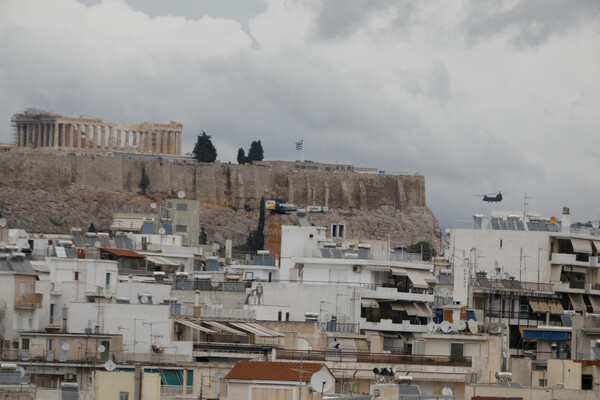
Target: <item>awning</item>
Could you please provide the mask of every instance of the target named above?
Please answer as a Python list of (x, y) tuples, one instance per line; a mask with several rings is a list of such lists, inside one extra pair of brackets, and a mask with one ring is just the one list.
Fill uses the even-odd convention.
[[(408, 269), (406, 271), (409, 278), (415, 288), (428, 288), (429, 286), (426, 281), (425, 282), (424, 276), (420, 270)], [(422, 272), (428, 273), (430, 273), (426, 271)]]
[(228, 332), (232, 334), (239, 335), (247, 336), (247, 334), (246, 333), (233, 328), (221, 323), (214, 321), (200, 321), (203, 323), (212, 327), (219, 329), (219, 330)]
[(569, 332), (563, 331), (540, 330), (528, 329), (524, 329), (523, 335), (523, 339), (532, 339), (550, 341), (564, 341), (568, 340)]
[(361, 301), (362, 306), (366, 308), (379, 308), (379, 303), (375, 300), (374, 299), (370, 299), (362, 298)]
[(395, 311), (404, 311), (405, 309), (403, 305), (403, 303), (399, 302), (391, 302), (390, 305), (391, 309)]
[(414, 316), (419, 315), (419, 311), (416, 306), (412, 303), (403, 303), (404, 308), (408, 315), (412, 315)]
[(562, 315), (564, 311), (561, 304), (560, 303), (550, 302), (552, 301), (548, 302), (548, 303), (550, 310), (551, 313), (554, 314), (558, 315)]
[(600, 253), (600, 241), (594, 240), (593, 243), (596, 249), (596, 251), (599, 255)]
[(594, 313), (600, 313), (600, 296), (590, 295), (588, 295), (588, 297), (592, 306)]
[(547, 302), (542, 300), (539, 300), (538, 302), (543, 313), (544, 312), (550, 312), (550, 309)]
[(591, 242), (590, 240), (580, 239), (571, 238), (570, 240), (572, 244), (575, 253), (579, 253), (592, 254), (592, 249)]
[(414, 381), (425, 381), (448, 382), (466, 382), (466, 378), (465, 374), (443, 373), (437, 373), (415, 372), (409, 372), (408, 375), (412, 377)]
[(585, 303), (581, 294), (568, 294), (570, 300), (572, 304), (575, 311), (586, 311), (587, 309)]
[(586, 274), (587, 270), (586, 267), (575, 266), (569, 267), (571, 266), (565, 266), (566, 269), (571, 269), (571, 272), (576, 273), (582, 274)]
[(542, 312), (541, 309), (540, 305), (539, 305), (538, 301), (534, 300), (529, 300), (529, 303), (532, 309), (532, 311), (538, 313)]
[(388, 266), (379, 266), (367, 265), (367, 270), (369, 270), (377, 272), (389, 272), (391, 268)]
[(429, 306), (425, 303), (413, 303), (413, 305), (417, 308), (418, 312), (417, 316), (426, 317), (430, 317), (432, 316), (432, 312)]
[(278, 332), (261, 326), (255, 323), (230, 322), (230, 324), (240, 329), (254, 334), (263, 337), (282, 337), (286, 335), (284, 335)]
[(110, 229), (114, 231), (117, 230), (141, 231), (143, 224), (143, 219), (125, 218), (115, 218), (112, 222)]
[(169, 266), (179, 267), (181, 265), (163, 257), (154, 255), (146, 255), (146, 259), (156, 265)]
[(213, 333), (211, 334), (218, 333), (212, 330), (196, 324), (189, 321), (183, 320), (175, 320), (175, 322), (205, 333)]
[(407, 276), (407, 272), (405, 268), (396, 267), (392, 267), (391, 269), (392, 275), (399, 276)]

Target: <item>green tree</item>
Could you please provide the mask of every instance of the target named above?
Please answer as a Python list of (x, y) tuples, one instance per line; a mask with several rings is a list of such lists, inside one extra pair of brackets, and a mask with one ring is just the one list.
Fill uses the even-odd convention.
[(141, 177), (139, 185), (140, 190), (143, 195), (147, 194), (147, 190), (149, 186), (150, 182), (150, 180), (145, 170), (145, 166), (142, 166)]
[(246, 164), (247, 160), (245, 153), (243, 148), (239, 148), (237, 156), (237, 160), (238, 164), (243, 165), (241, 164)]
[(200, 244), (207, 244), (207, 234), (204, 226), (203, 224), (201, 228), (200, 239), (199, 237)]
[(430, 243), (426, 241), (421, 241), (412, 245), (407, 249), (409, 253), (415, 253), (422, 254), (422, 260), (428, 261), (432, 259), (432, 257), (436, 256), (436, 251)]
[(198, 135), (196, 143), (193, 152), (194, 156), (199, 162), (210, 163), (214, 162), (217, 158), (217, 151), (211, 140), (211, 136), (207, 135), (203, 130), (202, 135)]
[(248, 153), (247, 160), (250, 164), (254, 161), (262, 161), (264, 157), (264, 154), (261, 142), (260, 140), (256, 141), (253, 141), (250, 146)]
[(250, 232), (248, 239), (247, 246), (250, 251), (255, 251), (260, 250), (264, 248), (264, 243), (265, 239), (264, 235), (265, 221), (265, 200), (262, 196), (260, 204), (259, 221), (256, 229)]

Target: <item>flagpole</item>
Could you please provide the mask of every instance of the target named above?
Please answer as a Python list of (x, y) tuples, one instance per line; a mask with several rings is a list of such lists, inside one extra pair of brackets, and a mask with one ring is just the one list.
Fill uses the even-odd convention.
[(303, 151), (303, 146), (302, 144), (301, 157), (301, 161), (304, 162)]

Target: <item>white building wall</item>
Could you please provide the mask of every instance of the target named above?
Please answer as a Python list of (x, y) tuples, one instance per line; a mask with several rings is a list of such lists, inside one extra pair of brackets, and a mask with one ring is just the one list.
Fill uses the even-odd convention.
[(144, 293), (148, 293), (152, 294), (152, 299), (154, 304), (162, 303), (165, 298), (171, 297), (171, 285), (165, 284), (155, 284), (139, 282), (118, 282), (116, 290), (116, 296), (121, 297), (129, 297), (132, 304), (138, 304), (139, 300), (138, 295)]
[(470, 274), (474, 276), (475, 270), (488, 272), (488, 277), (493, 278), (496, 273), (496, 267), (505, 272), (523, 281), (538, 282), (538, 265), (540, 266), (539, 273), (539, 280), (543, 283), (549, 283), (548, 258), (549, 250), (549, 232), (543, 232), (494, 230), (461, 229), (452, 229), (450, 236), (449, 259), (457, 265), (462, 265), (463, 254), (468, 260)]

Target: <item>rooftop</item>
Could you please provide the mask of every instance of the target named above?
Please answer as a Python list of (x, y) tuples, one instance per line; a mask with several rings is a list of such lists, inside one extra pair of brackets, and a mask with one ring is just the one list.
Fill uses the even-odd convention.
[(298, 381), (309, 382), (313, 374), (321, 370), (325, 367), (325, 363), (297, 362), (280, 362), (258, 361), (240, 361), (225, 377), (225, 379), (254, 380), (279, 381)]

